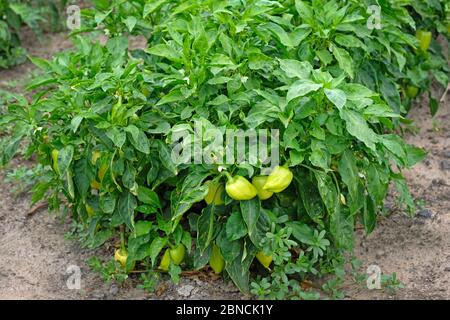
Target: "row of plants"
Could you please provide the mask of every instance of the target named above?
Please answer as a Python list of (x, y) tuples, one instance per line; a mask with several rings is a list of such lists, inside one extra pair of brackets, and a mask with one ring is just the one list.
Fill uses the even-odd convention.
[[(319, 290), (334, 294), (345, 274), (345, 266), (353, 249), (356, 225), (361, 225), (368, 234), (376, 227), (377, 217), (384, 212), (384, 202), (391, 184), (396, 188), (399, 202), (410, 215), (414, 214), (414, 202), (402, 173), (427, 155), (424, 150), (408, 144), (395, 131), (403, 124), (412, 99), (425, 92), (429, 93), (432, 114), (437, 111), (437, 101), (430, 92), (431, 84), (448, 85), (448, 66), (438, 33), (448, 36), (448, 5), (435, 1), (380, 1), (381, 28), (369, 28), (367, 22), (373, 18), (369, 1), (168, 0), (148, 1), (118, 1), (96, 0), (92, 8), (83, 10), (83, 28), (73, 33), (74, 49), (57, 54), (52, 60), (31, 59), (44, 72), (29, 84), (28, 89), (35, 92), (32, 101), (19, 97), (9, 99), (8, 110), (0, 121), (13, 135), (1, 148), (3, 164), (10, 161), (25, 141), (25, 157), (34, 156), (47, 170), (34, 188), (33, 203), (47, 198), (52, 210), (61, 210), (73, 220), (73, 234), (87, 247), (98, 247), (111, 240), (117, 245), (113, 260), (104, 264), (96, 258), (90, 263), (109, 279), (124, 280), (133, 269), (141, 272), (144, 288), (153, 288), (162, 274), (168, 273), (176, 283), (184, 270), (211, 270), (232, 280), (242, 292), (273, 299), (319, 297)], [(210, 149), (215, 137), (207, 134), (198, 135), (198, 126), (202, 132), (236, 130), (279, 130), (280, 164), (267, 172), (263, 159), (228, 164), (220, 161), (228, 145)], [(177, 162), (173, 156), (174, 146), (181, 141), (184, 149), (194, 148), (194, 139), (206, 150), (203, 163)], [(304, 287), (305, 282), (330, 275), (334, 276), (318, 290)], [(131, 35), (146, 38), (146, 49), (130, 49)], [(99, 31), (109, 37), (104, 45), (98, 42)]]
[(33, 31), (36, 37), (41, 38), (43, 30), (57, 31), (61, 29), (61, 8), (68, 2), (64, 0), (58, 1), (30, 0), (0, 0), (0, 69), (9, 67), (20, 64), (26, 61), (26, 51), (21, 45), (21, 31), (23, 26), (26, 25)]

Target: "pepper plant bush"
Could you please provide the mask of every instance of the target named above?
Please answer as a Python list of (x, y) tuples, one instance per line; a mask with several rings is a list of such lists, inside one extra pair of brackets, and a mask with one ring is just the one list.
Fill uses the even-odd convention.
[[(247, 24), (247, 20), (258, 20), (262, 15), (268, 24), (262, 32), (275, 33), (279, 41), (288, 47), (294, 44), (299, 60), (318, 61), (325, 67), (338, 63), (354, 82), (360, 83), (379, 93), (393, 110), (403, 115), (408, 112), (414, 99), (425, 93), (429, 96), (430, 113), (434, 116), (439, 106), (439, 97), (434, 97), (430, 88), (432, 84), (445, 89), (449, 81), (449, 68), (442, 43), (437, 41), (438, 35), (448, 38), (450, 34), (450, 3), (437, 0), (428, 1), (418, 0), (388, 0), (377, 3), (369, 0), (345, 1), (297, 1), (281, 1), (245, 2), (246, 7), (253, 7), (242, 13), (242, 21), (233, 20), (234, 27), (240, 33), (239, 28)], [(150, 38), (154, 29), (172, 13), (170, 9), (176, 7), (173, 1), (156, 1), (136, 0), (131, 2), (117, 1), (94, 1), (95, 5), (92, 9), (84, 10), (85, 31), (101, 28), (107, 34), (113, 36), (129, 33)], [(296, 32), (303, 32), (302, 38), (291, 43), (284, 29), (298, 27)], [(270, 19), (274, 12), (279, 15), (293, 15), (295, 26), (288, 22)], [(191, 10), (197, 6), (196, 2), (185, 1), (178, 7), (180, 11)], [(334, 47), (338, 47), (335, 54), (332, 53)], [(220, 2), (212, 5), (221, 6)]]
[[(125, 273), (133, 269), (166, 272), (177, 282), (182, 270), (198, 270), (210, 265), (214, 271), (230, 278), (242, 292), (269, 298), (316, 298), (318, 293), (302, 288), (301, 281), (332, 274), (342, 277), (347, 255), (353, 248), (355, 226), (360, 223), (368, 234), (374, 229), (390, 184), (396, 187), (400, 202), (411, 215), (415, 209), (402, 172), (424, 158), (425, 151), (406, 143), (394, 131), (403, 120), (401, 92), (408, 62), (406, 57), (419, 47), (414, 34), (406, 34), (394, 21), (388, 30), (368, 30), (365, 23), (369, 17), (363, 1), (161, 1), (95, 1), (97, 9), (85, 12), (95, 26), (106, 26), (110, 37), (104, 46), (88, 36), (75, 35), (73, 51), (60, 53), (51, 61), (34, 58), (33, 62), (45, 72), (28, 86), (37, 92), (31, 102), (18, 98), (9, 104), (0, 124), (14, 127), (14, 139), (3, 145), (5, 163), (13, 157), (22, 139), (29, 142), (25, 155), (33, 155), (49, 169), (34, 189), (33, 202), (48, 198), (52, 210), (62, 208), (73, 220), (80, 238), (87, 247), (97, 247), (112, 239), (122, 239), (114, 257), (118, 262), (112, 272)], [(194, 124), (200, 124), (204, 132), (211, 128), (220, 130), (277, 129), (280, 135), (280, 164), (271, 175), (271, 189), (261, 176), (262, 163), (175, 163), (171, 155), (175, 135), (182, 130), (194, 133)], [(147, 36), (147, 49), (129, 50), (128, 32)], [(427, 70), (441, 80), (448, 79), (443, 64)], [(397, 19), (411, 21), (405, 8), (398, 5)], [(202, 146), (208, 146), (212, 137), (200, 136)]]
[(32, 29), (40, 37), (42, 32), (42, 27), (49, 27), (54, 31), (59, 29), (60, 17), (59, 10), (59, 5), (63, 6), (68, 2), (65, 0), (55, 1), (33, 0), (0, 0), (0, 68), (7, 68), (22, 63), (26, 61), (26, 51), (21, 45), (20, 34), (22, 26), (26, 25)]

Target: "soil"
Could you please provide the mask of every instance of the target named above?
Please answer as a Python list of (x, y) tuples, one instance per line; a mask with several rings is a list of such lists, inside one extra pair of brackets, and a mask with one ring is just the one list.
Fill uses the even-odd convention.
[[(15, 196), (11, 191), (14, 186), (6, 182), (4, 169), (0, 174), (0, 254), (0, 299), (247, 299), (230, 282), (202, 273), (182, 277), (180, 284), (174, 285), (169, 281), (163, 282), (155, 293), (150, 294), (143, 290), (135, 288), (137, 275), (133, 275), (122, 285), (104, 282), (98, 273), (94, 273), (86, 264), (87, 259), (93, 255), (106, 260), (114, 254), (113, 244), (94, 250), (82, 248), (78, 242), (67, 238), (66, 234), (70, 231), (70, 224), (55, 214), (49, 214), (44, 207), (29, 215), (31, 199), (29, 195)], [(425, 148), (430, 153), (426, 160), (405, 173), (413, 195), (422, 205), (417, 217), (409, 218), (390, 201), (392, 214), (380, 220), (378, 227), (368, 237), (360, 230), (357, 234), (355, 256), (362, 261), (363, 271), (370, 265), (377, 265), (384, 276), (395, 272), (405, 287), (391, 292), (387, 290), (368, 290), (364, 284), (356, 284), (349, 280), (345, 290), (347, 299), (450, 299), (450, 129), (450, 103), (448, 99), (434, 118), (430, 117), (426, 100), (413, 109), (409, 117), (414, 120), (417, 132), (405, 134), (409, 143)], [(42, 43), (37, 43), (25, 33), (24, 38), (25, 46), (31, 55), (48, 58), (57, 52), (68, 48), (72, 45), (64, 33), (47, 35)], [(29, 62), (11, 69), (0, 71), (0, 89), (23, 92), (24, 82), (35, 69)], [(67, 284), (73, 274), (70, 270), (71, 265), (79, 267), (81, 272), (81, 289), (69, 289)], [(17, 160), (12, 167), (28, 165)]]

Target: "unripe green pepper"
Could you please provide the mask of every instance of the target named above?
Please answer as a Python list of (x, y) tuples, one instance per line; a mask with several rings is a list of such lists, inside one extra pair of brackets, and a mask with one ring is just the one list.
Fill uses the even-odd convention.
[(253, 198), (257, 195), (257, 191), (255, 187), (245, 178), (239, 175), (232, 177), (227, 174), (228, 180), (226, 184), (225, 189), (227, 193), (232, 199), (241, 201), (242, 200), (249, 200)]
[(184, 245), (180, 243), (180, 244), (169, 251), (170, 253), (170, 257), (172, 261), (175, 265), (178, 265), (184, 260), (186, 249)]
[(93, 217), (95, 213), (93, 208), (88, 204), (85, 204), (86, 211), (89, 217)]
[(51, 153), (52, 160), (53, 164), (53, 168), (56, 173), (59, 173), (58, 160), (59, 151), (57, 149), (53, 149)]
[(417, 96), (419, 92), (419, 88), (415, 86), (411, 85), (408, 85), (406, 93), (407, 97), (412, 98), (418, 97)]
[(268, 177), (269, 176), (256, 176), (252, 178), (252, 183), (255, 187), (257, 191), (258, 196), (260, 200), (265, 200), (270, 198), (273, 194), (273, 192), (269, 191), (263, 189), (263, 187), (267, 181)]
[[(115, 252), (114, 259), (120, 263), (123, 268), (125, 268), (128, 257), (128, 252), (121, 249), (117, 249)], [(134, 266), (133, 267), (134, 269)]]
[(293, 174), (290, 169), (285, 166), (276, 166), (273, 171), (269, 175), (265, 184), (263, 187), (264, 190), (276, 193), (282, 192), (284, 190), (289, 186), (293, 178)]
[(170, 254), (170, 250), (168, 249), (166, 249), (165, 253), (164, 253), (162, 258), (160, 262), (159, 269), (160, 269), (167, 272), (168, 271), (171, 259)]
[(256, 255), (257, 260), (267, 269), (269, 269), (271, 263), (273, 259), (272, 255), (269, 256), (265, 255), (263, 251), (259, 251)]
[(221, 205), (225, 203), (222, 199), (222, 194), (224, 190), (224, 188), (222, 184), (215, 182), (211, 181), (207, 181), (209, 182), (206, 182), (208, 186), (208, 193), (204, 199), (205, 201), (208, 205), (214, 202), (214, 205)]
[(420, 47), (423, 51), (427, 51), (429, 49), (432, 38), (432, 33), (428, 31), (422, 30), (418, 30), (416, 33), (416, 37), (419, 41), (419, 45)]
[(209, 264), (213, 270), (216, 274), (220, 274), (223, 270), (225, 265), (225, 262), (223, 257), (218, 246), (214, 243), (212, 250), (212, 252), (210, 258)]

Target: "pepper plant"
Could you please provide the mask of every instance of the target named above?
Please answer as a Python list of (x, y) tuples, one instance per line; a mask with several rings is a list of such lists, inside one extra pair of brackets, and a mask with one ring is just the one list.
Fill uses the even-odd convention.
[[(97, 9), (84, 11), (84, 17), (93, 17), (83, 31), (103, 23), (110, 38), (102, 45), (87, 35), (74, 35), (74, 50), (60, 53), (50, 61), (35, 58), (31, 60), (44, 72), (28, 86), (36, 92), (32, 101), (18, 98), (10, 103), (2, 124), (15, 128), (15, 139), (2, 146), (10, 160), (23, 138), (28, 143), (26, 155), (33, 155), (49, 169), (34, 189), (33, 202), (48, 198), (52, 209), (66, 208), (75, 222), (82, 241), (87, 247), (97, 247), (113, 239), (117, 239), (116, 264), (120, 271), (147, 270), (152, 280), (155, 270), (168, 273), (177, 282), (182, 269), (204, 269), (209, 264), (215, 272), (230, 278), (240, 290), (271, 298), (317, 298), (317, 294), (302, 287), (299, 282), (330, 274), (342, 275), (346, 254), (353, 249), (355, 225), (361, 224), (368, 234), (374, 230), (390, 184), (394, 185), (407, 213), (413, 214), (414, 204), (401, 171), (426, 157), (424, 150), (405, 143), (394, 131), (404, 119), (400, 89), (408, 69), (407, 58), (419, 47), (415, 35), (404, 33), (401, 22), (409, 21), (409, 10), (388, 0), (383, 5), (397, 8), (385, 29), (367, 29), (366, 22), (369, 17), (363, 1), (199, 1), (95, 1)], [(196, 134), (197, 125), (206, 133), (211, 128), (223, 133), (227, 130), (276, 130), (279, 134), (279, 164), (267, 174), (262, 161), (223, 163), (217, 160), (222, 149), (212, 149), (211, 161), (177, 163), (171, 155), (180, 130), (196, 136), (202, 147), (209, 146), (212, 137)], [(148, 41), (145, 49), (129, 49), (128, 33), (144, 35)], [(448, 81), (447, 67), (438, 63), (430, 68), (439, 79)], [(185, 140), (184, 148), (191, 148), (190, 140)]]
[(0, 69), (16, 65), (26, 61), (26, 51), (21, 45), (20, 35), (22, 26), (26, 25), (34, 31), (37, 36), (41, 36), (43, 27), (48, 27), (53, 31), (60, 30), (60, 9), (58, 5), (65, 6), (67, 0), (55, 1), (31, 0), (0, 0)]

